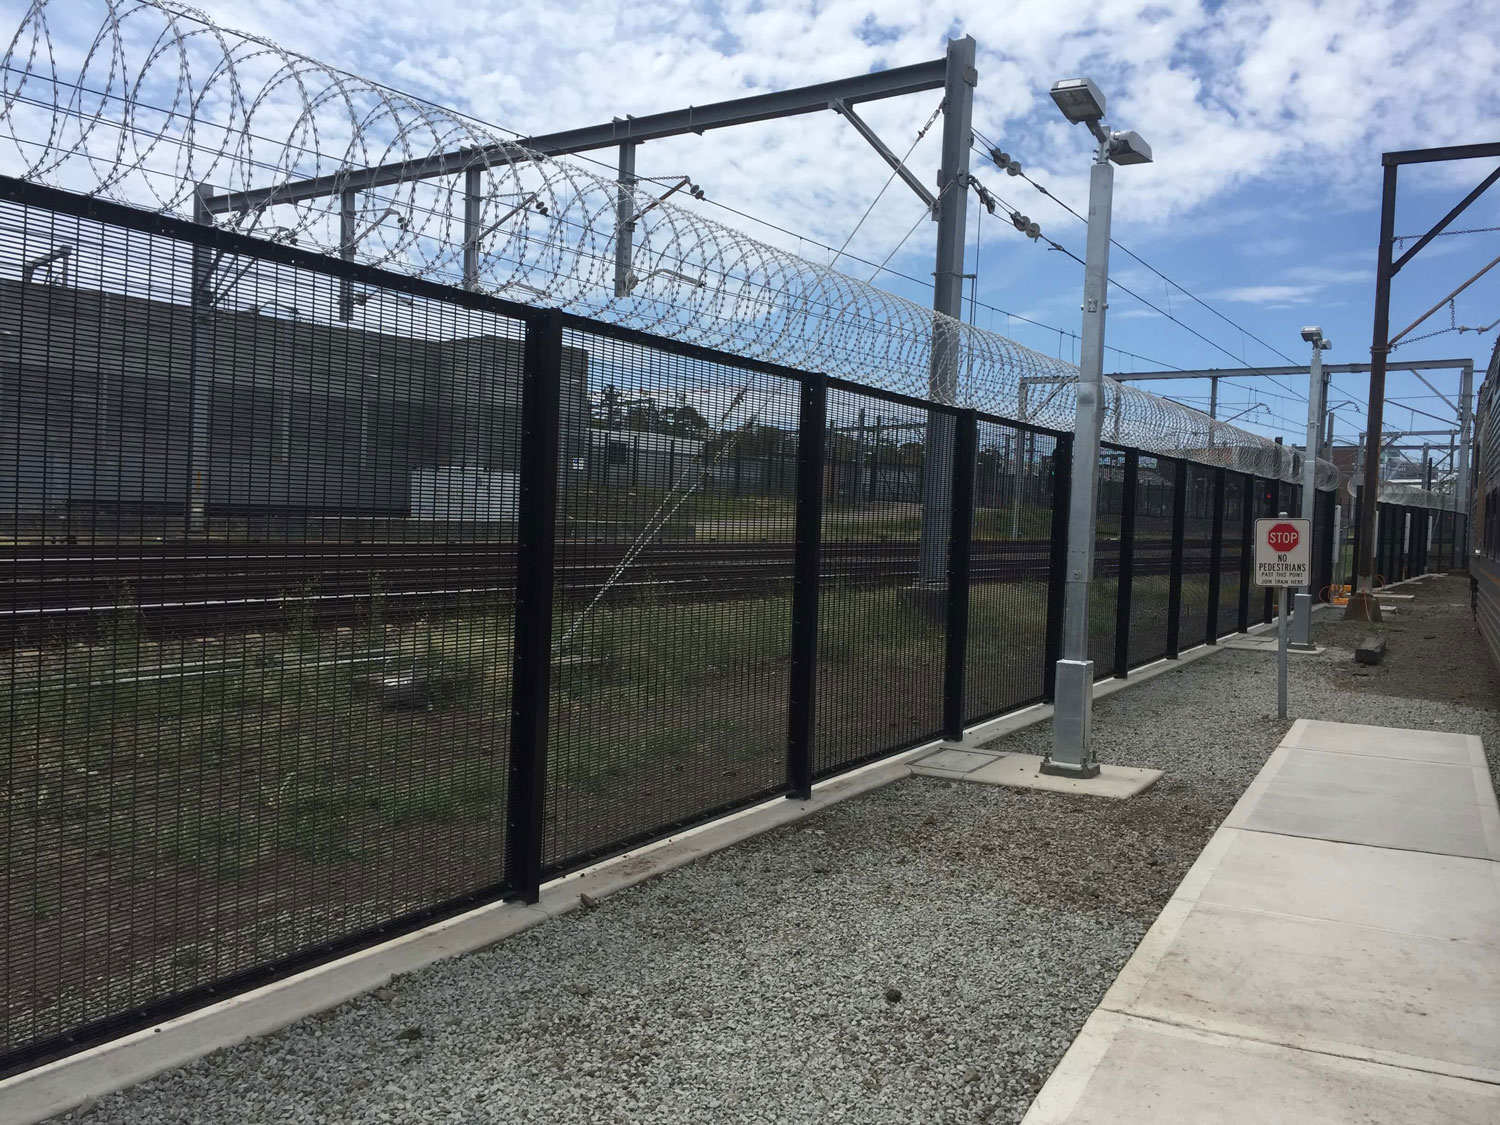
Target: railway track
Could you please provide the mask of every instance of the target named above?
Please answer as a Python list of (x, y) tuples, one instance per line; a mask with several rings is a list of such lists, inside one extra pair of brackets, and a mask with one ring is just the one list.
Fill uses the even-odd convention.
[[(0, 637), (94, 628), (128, 610), (149, 631), (175, 633), (231, 626), (276, 628), (309, 616), (324, 625), (359, 620), (381, 598), (387, 613), (456, 608), (461, 603), (510, 598), (515, 584), (515, 544), (306, 542), (281, 545), (216, 541), (163, 545), (20, 545), (0, 560), (8, 604), (0, 603)], [(622, 566), (628, 549), (624, 544), (563, 539), (557, 549), (558, 596), (564, 600), (591, 598), (607, 585), (612, 599), (645, 596), (685, 600), (717, 600), (761, 594), (791, 582), (794, 550), (790, 543), (665, 542), (648, 545)], [(906, 584), (918, 578), (918, 548), (916, 542), (827, 542), (821, 550), (824, 582), (845, 585)], [(973, 545), (971, 572), (974, 582), (1047, 581), (1052, 543), (1045, 540), (977, 541)], [(1136, 544), (1134, 574), (1167, 574), (1172, 544), (1147, 539)], [(1210, 544), (1205, 540), (1183, 544), (1187, 570), (1207, 570)], [(1118, 553), (1101, 543), (1099, 574), (1108, 578), (1118, 573)]]

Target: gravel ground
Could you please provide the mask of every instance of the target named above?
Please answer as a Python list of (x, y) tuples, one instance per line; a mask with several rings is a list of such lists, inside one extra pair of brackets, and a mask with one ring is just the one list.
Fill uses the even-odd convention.
[[(470, 957), (438, 965), (267, 1039), (223, 1051), (100, 1103), (86, 1113), (93, 1125), (186, 1122), (1015, 1122), (1217, 826), (1289, 725), (1274, 718), (1274, 658), (1229, 650), (1100, 703), (1094, 727), (1103, 760), (1166, 769), (1167, 779), (1138, 799), (1117, 803), (914, 778), (833, 808), (801, 824), (758, 838)], [(1494, 679), (1460, 704), (1446, 686), (1345, 682), (1356, 628), (1330, 622), (1317, 630), (1330, 649), (1293, 664), (1292, 713), (1338, 720), (1468, 731), (1483, 736), (1494, 764), (1500, 728)], [(1423, 637), (1441, 632), (1437, 606), (1460, 601), (1456, 578), (1422, 589)], [(1466, 584), (1445, 645), (1470, 645), (1470, 664), (1485, 658), (1457, 629), (1468, 625)], [(1045, 724), (1005, 739), (1005, 749), (1044, 750)]]

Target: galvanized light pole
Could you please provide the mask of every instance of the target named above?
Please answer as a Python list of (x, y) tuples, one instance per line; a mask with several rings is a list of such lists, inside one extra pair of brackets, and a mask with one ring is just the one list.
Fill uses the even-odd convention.
[[(1320, 352), (1331, 348), (1331, 341), (1325, 340), (1318, 326), (1309, 326), (1301, 329), (1301, 337), (1312, 346), (1312, 354), (1309, 372), (1308, 412), (1303, 470), (1303, 486), (1300, 517), (1310, 521), (1315, 521), (1316, 475), (1318, 452), (1326, 400), (1326, 388)], [(1309, 585), (1299, 589), (1293, 599), (1293, 619), (1291, 647), (1306, 650), (1313, 648), (1310, 631), (1312, 602), (1312, 591)], [(1320, 548), (1314, 541), (1314, 551)]]
[(1080, 361), (1072, 458), (1061, 657), (1057, 662), (1052, 751), (1040, 767), (1044, 773), (1083, 778), (1097, 777), (1100, 768), (1092, 755), (1091, 733), (1093, 663), (1089, 656), (1088, 610), (1093, 568), (1102, 398), (1103, 358), (1114, 164), (1137, 164), (1151, 161), (1150, 147), (1134, 132), (1112, 132), (1104, 126), (1105, 99), (1091, 80), (1080, 78), (1055, 83), (1050, 94), (1069, 122), (1085, 124), (1098, 142), (1091, 172)]

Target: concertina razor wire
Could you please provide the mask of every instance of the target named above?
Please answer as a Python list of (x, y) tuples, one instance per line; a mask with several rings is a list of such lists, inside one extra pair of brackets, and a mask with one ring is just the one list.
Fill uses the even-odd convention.
[[(346, 244), (341, 198), (349, 175), (375, 166), (412, 165), (441, 153), (464, 152), (466, 167), (481, 167), (475, 288), (513, 301), (542, 304), (697, 345), (1061, 430), (1073, 428), (1078, 367), (964, 323), (657, 198), (662, 186), (639, 182), (622, 203), (619, 181), (533, 152), (481, 122), (279, 47), (267, 39), (221, 27), (195, 9), (155, 0), (33, 0), (5, 54), (0, 135), (21, 178), (180, 216), (194, 215), (195, 192), (234, 194), (328, 176), (329, 189), (318, 197), (248, 207), (214, 216), (226, 228), (337, 254)], [(466, 174), (463, 169), (440, 177), (404, 176), (352, 196), (355, 258), (372, 265), (457, 285), (464, 281)], [(1167, 399), (1106, 378), (1101, 437), (1109, 442), (1274, 479), (1301, 481), (1301, 453)], [(934, 394), (929, 384), (935, 337), (943, 348), (956, 341), (957, 386)], [(614, 244), (622, 215), (634, 225), (633, 273), (617, 296)], [(1336, 488), (1339, 470), (1320, 459), (1316, 486)], [(216, 299), (232, 308), (233, 292)]]

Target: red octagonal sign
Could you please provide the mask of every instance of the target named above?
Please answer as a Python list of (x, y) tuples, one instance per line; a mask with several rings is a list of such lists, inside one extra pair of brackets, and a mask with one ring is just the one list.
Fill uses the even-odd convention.
[(1286, 553), (1296, 548), (1300, 541), (1300, 535), (1298, 529), (1290, 523), (1280, 522), (1270, 528), (1267, 534), (1267, 543), (1270, 548), (1279, 553)]

